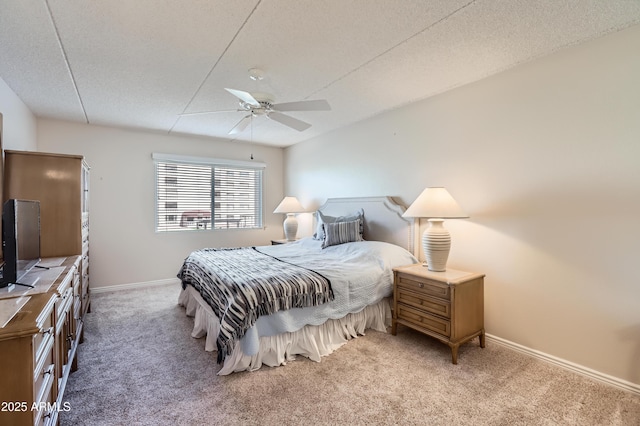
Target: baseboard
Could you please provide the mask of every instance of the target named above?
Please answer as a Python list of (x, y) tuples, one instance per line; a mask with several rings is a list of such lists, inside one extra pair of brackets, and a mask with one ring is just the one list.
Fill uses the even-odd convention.
[(90, 291), (93, 294), (115, 291), (128, 290), (140, 288), (157, 286), (173, 284), (174, 285), (178, 285), (181, 281), (177, 278), (173, 278), (171, 279), (167, 279), (151, 281), (108, 286), (96, 287), (91, 287)]
[(589, 368), (527, 347), (486, 333), (486, 338), (490, 341), (516, 351), (558, 366), (565, 369), (596, 380), (640, 396), (640, 385), (599, 372)]

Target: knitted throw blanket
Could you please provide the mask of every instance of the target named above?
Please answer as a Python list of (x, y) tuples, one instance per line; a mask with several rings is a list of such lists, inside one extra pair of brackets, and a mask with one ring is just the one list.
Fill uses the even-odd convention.
[(220, 322), (220, 332), (217, 339), (218, 360), (219, 364), (232, 352), (236, 344), (255, 323), (260, 316), (267, 315), (286, 309), (316, 306), (333, 300), (334, 296), (329, 280), (314, 271), (282, 261), (274, 257), (261, 253), (253, 247), (239, 248), (205, 249), (192, 252), (186, 260), (177, 276), (181, 279), (183, 288), (191, 284), (210, 306)]

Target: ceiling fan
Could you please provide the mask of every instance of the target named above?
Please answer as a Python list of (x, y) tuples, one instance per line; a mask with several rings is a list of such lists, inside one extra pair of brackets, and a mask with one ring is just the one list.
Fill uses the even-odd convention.
[[(240, 133), (251, 123), (253, 118), (263, 115), (272, 120), (299, 131), (303, 131), (311, 127), (311, 124), (282, 113), (284, 111), (330, 111), (331, 107), (326, 100), (306, 100), (294, 102), (280, 103), (274, 103), (274, 98), (271, 94), (260, 92), (251, 92), (228, 88), (224, 89), (239, 100), (239, 107), (234, 110), (206, 111), (202, 112), (186, 113), (180, 114), (183, 116), (231, 112), (243, 112), (246, 114), (229, 132), (229, 134), (236, 134)], [(254, 80), (262, 80), (264, 74), (259, 70), (253, 68), (250, 72), (250, 78)]]

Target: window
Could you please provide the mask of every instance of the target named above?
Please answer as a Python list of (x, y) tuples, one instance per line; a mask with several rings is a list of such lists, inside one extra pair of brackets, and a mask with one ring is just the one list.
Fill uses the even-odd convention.
[(156, 180), (156, 232), (179, 231), (192, 231), (212, 229), (242, 229), (262, 227), (262, 184), (264, 164), (260, 163), (193, 157), (176, 156), (154, 153)]

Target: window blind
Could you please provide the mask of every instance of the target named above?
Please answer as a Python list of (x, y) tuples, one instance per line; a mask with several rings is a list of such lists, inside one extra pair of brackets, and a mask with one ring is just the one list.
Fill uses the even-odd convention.
[(156, 177), (156, 232), (183, 231), (197, 231), (215, 229), (236, 229), (261, 228), (263, 221), (262, 201), (264, 164), (260, 163), (240, 162), (193, 157), (183, 157), (154, 154)]

